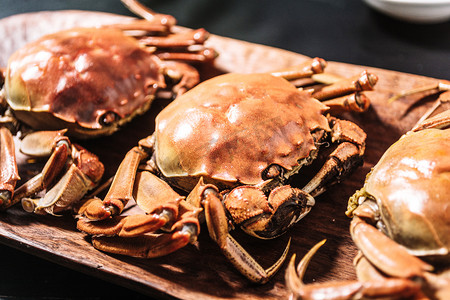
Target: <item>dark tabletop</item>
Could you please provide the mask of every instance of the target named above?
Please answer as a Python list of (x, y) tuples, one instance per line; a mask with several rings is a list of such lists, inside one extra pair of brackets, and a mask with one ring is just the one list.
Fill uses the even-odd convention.
[[(318, 56), (329, 60), (382, 68), (450, 80), (450, 22), (430, 25), (412, 24), (389, 18), (370, 9), (361, 0), (309, 0), (305, 1), (287, 0), (270, 1), (262, 0), (232, 0), (216, 2), (205, 0), (153, 0), (144, 2), (158, 12), (170, 14), (176, 17), (179, 25), (192, 28), (202, 27), (215, 34), (281, 48), (311, 56)], [(71, 270), (0, 244), (0, 268), (2, 275), (0, 281), (0, 298), (27, 299), (56, 299), (79, 298), (102, 299), (124, 297), (128, 299), (138, 299), (146, 297), (135, 292)], [(64, 0), (0, 0), (0, 18), (30, 11), (75, 9), (110, 12), (132, 16), (121, 4), (119, 0)]]

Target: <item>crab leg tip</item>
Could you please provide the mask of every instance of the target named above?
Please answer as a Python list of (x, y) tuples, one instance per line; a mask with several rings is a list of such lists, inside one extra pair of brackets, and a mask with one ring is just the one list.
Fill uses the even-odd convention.
[(314, 245), (301, 260), (297, 267), (297, 272), (300, 278), (303, 278), (304, 275), (309, 264), (309, 263), (320, 247), (324, 245), (326, 241), (326, 239), (323, 239), (323, 240)]
[(327, 63), (324, 59), (317, 57), (313, 59), (313, 62), (311, 66), (312, 69), (315, 74), (323, 73), (327, 65)]

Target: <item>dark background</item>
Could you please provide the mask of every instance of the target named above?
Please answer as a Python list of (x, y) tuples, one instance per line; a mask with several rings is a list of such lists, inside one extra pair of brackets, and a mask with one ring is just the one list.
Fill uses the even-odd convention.
[[(215, 34), (286, 49), (310, 56), (318, 56), (331, 60), (375, 67), (446, 79), (450, 79), (450, 22), (424, 25), (408, 23), (396, 20), (378, 13), (368, 7), (360, 0), (279, 0), (275, 1), (265, 0), (237, 0), (219, 1), (197, 0), (141, 0), (158, 12), (170, 14), (176, 17), (179, 25), (194, 28), (203, 27)], [(45, 10), (77, 9), (110, 12), (127, 15), (133, 15), (117, 0), (70, 0), (66, 1), (54, 0), (0, 0), (0, 17), (26, 12)]]
[[(179, 25), (192, 28), (202, 27), (215, 34), (285, 49), (310, 56), (318, 56), (329, 60), (382, 68), (450, 80), (450, 22), (430, 25), (411, 24), (390, 18), (374, 11), (358, 0), (271, 0), (231, 0), (225, 1), (189, 0), (141, 1), (158, 12), (170, 14), (176, 17)], [(5, 246), (0, 245), (0, 269), (2, 273), (0, 281), (0, 298), (29, 299), (55, 299), (78, 298), (101, 299), (125, 297), (129, 299), (139, 299), (145, 297), (132, 291), (65, 268)], [(56, 10), (75, 9), (110, 12), (127, 15), (133, 15), (117, 0), (68, 0), (64, 1), (52, 0), (0, 0), (0, 18), (20, 13), (45, 10)]]

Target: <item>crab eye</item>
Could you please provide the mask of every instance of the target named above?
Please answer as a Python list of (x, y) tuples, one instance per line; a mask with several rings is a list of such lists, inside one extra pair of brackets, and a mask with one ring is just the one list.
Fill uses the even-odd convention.
[(100, 116), (99, 121), (100, 124), (105, 127), (110, 126), (116, 122), (120, 119), (120, 117), (117, 113), (110, 111), (106, 112)]
[(284, 173), (284, 168), (281, 167), (281, 166), (274, 164), (273, 164), (269, 166), (263, 171), (262, 176), (263, 180), (273, 179), (274, 178), (281, 177)]

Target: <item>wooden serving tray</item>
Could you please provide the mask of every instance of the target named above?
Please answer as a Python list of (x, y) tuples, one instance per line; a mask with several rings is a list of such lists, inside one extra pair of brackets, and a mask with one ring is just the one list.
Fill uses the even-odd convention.
[[(106, 254), (94, 249), (85, 235), (77, 231), (75, 222), (71, 216), (57, 217), (31, 215), (16, 207), (0, 214), (0, 242), (67, 267), (98, 277), (155, 297), (191, 299), (259, 299), (284, 298), (288, 296), (284, 282), (284, 268), (268, 283), (262, 286), (250, 283), (237, 272), (221, 254), (217, 246), (210, 240), (205, 226), (196, 243), (165, 257), (149, 260)], [(349, 220), (344, 214), (348, 197), (363, 184), (365, 176), (387, 148), (414, 124), (437, 97), (410, 96), (388, 105), (387, 99), (400, 91), (433, 83), (436, 79), (385, 70), (334, 62), (330, 62), (326, 71), (348, 77), (367, 69), (377, 74), (380, 79), (375, 91), (368, 93), (373, 103), (369, 111), (361, 115), (342, 115), (358, 124), (368, 133), (365, 164), (347, 180), (318, 197), (315, 208), (286, 235), (272, 241), (262, 241), (247, 236), (238, 231), (232, 233), (252, 255), (264, 266), (270, 266), (282, 252), (290, 235), (292, 240), (289, 258), (294, 252), (300, 258), (317, 242), (325, 238), (327, 242), (312, 261), (306, 277), (306, 282), (356, 278), (351, 261), (357, 252), (348, 233)], [(14, 16), (0, 20), (0, 66), (6, 66), (7, 57), (16, 49), (46, 33), (77, 26), (89, 26), (123, 21), (130, 18), (105, 13), (74, 11), (59, 11), (34, 13)], [(220, 53), (215, 66), (204, 70), (204, 77), (225, 72), (264, 72), (300, 63), (309, 57), (283, 50), (212, 35), (207, 43)], [(112, 176), (127, 150), (136, 145), (137, 141), (153, 133), (155, 116), (165, 105), (164, 101), (156, 101), (150, 112), (136, 119), (113, 136), (80, 143), (99, 156), (106, 166), (105, 178)], [(23, 178), (29, 177), (40, 168), (40, 164), (26, 164), (25, 158), (19, 154), (20, 173)]]

